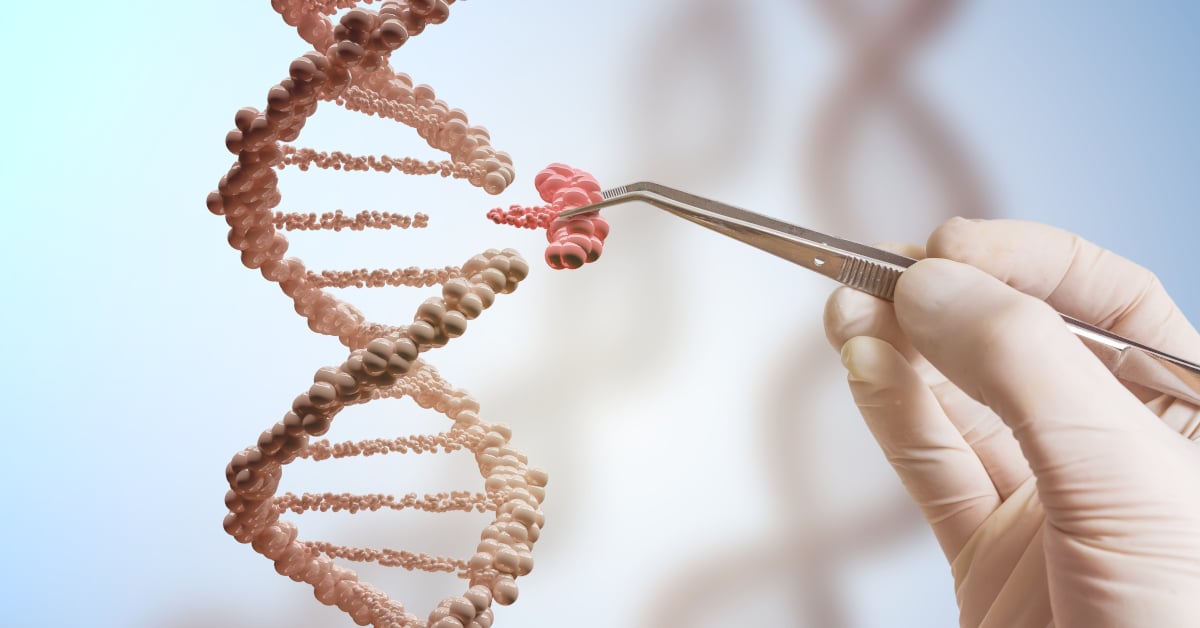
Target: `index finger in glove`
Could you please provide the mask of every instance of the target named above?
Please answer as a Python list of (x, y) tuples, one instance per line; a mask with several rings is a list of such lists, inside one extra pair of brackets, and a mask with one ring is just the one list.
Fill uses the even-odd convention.
[(958, 218), (946, 222), (932, 234), (927, 245), (928, 256), (945, 258), (975, 266), (1020, 291), (1045, 301), (1060, 312), (1137, 341), (1194, 361), (1200, 359), (1200, 336), (1169, 296), (1155, 275), (1146, 269), (1069, 232), (1042, 224), (1011, 220), (969, 220)]

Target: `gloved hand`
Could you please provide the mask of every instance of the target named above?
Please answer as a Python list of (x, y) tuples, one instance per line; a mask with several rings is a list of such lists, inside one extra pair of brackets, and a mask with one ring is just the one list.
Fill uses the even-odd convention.
[(1200, 337), (1149, 271), (1064, 231), (1032, 223), (954, 219), (934, 232), (925, 249), (893, 247), (898, 252), (922, 259), (898, 280), (894, 305), (844, 287), (832, 294), (824, 314), (827, 337), (841, 352), (855, 401), (891, 464), (930, 523), (953, 571), (962, 626), (1155, 627), (1200, 626), (1200, 443), (1200, 408), (1118, 382), (1064, 325), (1053, 309), (1192, 361), (1200, 359)]

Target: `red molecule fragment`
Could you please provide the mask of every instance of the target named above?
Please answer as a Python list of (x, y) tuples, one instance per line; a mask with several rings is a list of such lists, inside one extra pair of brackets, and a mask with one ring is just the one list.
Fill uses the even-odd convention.
[(566, 219), (557, 217), (563, 211), (601, 201), (601, 189), (595, 178), (590, 174), (563, 164), (554, 163), (548, 166), (535, 176), (535, 185), (541, 197), (548, 205), (528, 207), (513, 205), (508, 210), (492, 209), (487, 216), (496, 223), (532, 229), (547, 228), (547, 239), (550, 243), (544, 255), (548, 265), (555, 269), (578, 268), (599, 258), (603, 249), (603, 242), (609, 231), (609, 224), (596, 211)]

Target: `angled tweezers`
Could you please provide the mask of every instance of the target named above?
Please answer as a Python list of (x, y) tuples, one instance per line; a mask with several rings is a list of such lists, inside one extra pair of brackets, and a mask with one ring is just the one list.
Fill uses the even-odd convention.
[[(814, 271), (850, 287), (889, 301), (893, 300), (898, 277), (916, 260), (859, 243), (827, 235), (716, 201), (650, 182), (638, 182), (602, 191), (603, 201), (561, 212), (561, 217), (570, 217), (633, 201), (641, 201)], [(1200, 406), (1200, 365), (1141, 344), (1066, 315), (1060, 314), (1065, 323), (1117, 378)]]

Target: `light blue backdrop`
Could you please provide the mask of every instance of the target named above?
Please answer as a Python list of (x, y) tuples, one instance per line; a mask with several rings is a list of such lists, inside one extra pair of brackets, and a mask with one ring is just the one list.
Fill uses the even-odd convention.
[[(5, 572), (0, 589), (0, 624), (8, 626), (190, 626), (347, 622), (221, 532), (223, 466), (275, 420), (317, 367), (342, 360), (336, 344), (310, 335), (277, 289), (240, 267), (203, 200), (232, 160), (221, 144), (238, 106), (256, 105), (305, 46), (264, 1), (135, 2), (20, 4), (0, 22), (7, 48), (2, 133), (4, 307), (0, 308), (0, 373), (10, 395), (1, 465), (9, 482), (0, 533)], [(673, 340), (621, 348), (630, 363), (655, 359), (661, 391), (620, 378), (622, 389), (537, 402), (541, 389), (572, 390), (570, 380), (519, 379), (490, 384), (499, 357), (513, 351), (553, 373), (576, 368), (579, 359), (517, 342), (573, 310), (555, 299), (570, 285), (601, 288), (604, 263), (640, 259), (620, 234), (637, 228), (635, 219), (615, 219), (606, 260), (577, 280), (538, 269), (523, 292), (501, 301), (444, 359), (443, 370), (502, 413), (552, 476), (544, 561), (523, 584), (523, 600), (499, 613), (498, 626), (629, 625), (649, 613), (667, 562), (686, 559), (688, 548), (747, 538), (772, 525), (772, 501), (752, 455), (761, 434), (736, 415), (755, 412), (755, 387), (781, 341), (814, 326), (827, 285), (690, 232), (675, 243), (728, 261), (713, 277), (750, 276), (749, 288), (726, 281), (683, 293), (708, 299), (675, 309)], [(1200, 9), (1194, 2), (990, 2), (970, 3), (914, 62), (927, 99), (957, 128), (1003, 214), (1068, 227), (1155, 270), (1193, 321), (1200, 319), (1194, 256), (1198, 219)], [(495, 143), (517, 159), (520, 179), (499, 202), (459, 185), (390, 179), (347, 208), (434, 210), (430, 234), (358, 240), (294, 238), (305, 258), (329, 256), (329, 267), (454, 264), (487, 246), (518, 246), (532, 259), (539, 257), (537, 236), (491, 226), (480, 216), (496, 203), (534, 200), (529, 178), (543, 163), (562, 160), (593, 171), (609, 185), (636, 177), (621, 124), (628, 79), (644, 61), (638, 51), (655, 27), (688, 4), (474, 0), (456, 5), (450, 22), (415, 39), (393, 61), (491, 129)], [(841, 51), (810, 7), (793, 1), (749, 2), (768, 103), (746, 107), (793, 138), (817, 94), (840, 67)], [(948, 574), (930, 538), (915, 536), (851, 571), (842, 593), (856, 626), (951, 625), (956, 621)], [(745, 307), (760, 307), (748, 289), (767, 286), (787, 304), (730, 351), (729, 400), (712, 390), (705, 353), (688, 365), (698, 341)], [(372, 137), (374, 126), (335, 111), (301, 144), (363, 152), (429, 154), (405, 128)], [(738, 202), (795, 199), (797, 183), (789, 149), (767, 133), (760, 172), (708, 188)], [(730, 488), (747, 492), (745, 514), (702, 508), (706, 493), (678, 473), (681, 448), (710, 455), (729, 447)], [(639, 499), (682, 490), (669, 510), (604, 528), (620, 502), (597, 506), (587, 499)], [(689, 438), (687, 414), (708, 405), (720, 436)], [(899, 489), (866, 444), (863, 465), (893, 494)], [(387, 305), (390, 292), (372, 302), (375, 314), (403, 319), (410, 307)], [(628, 309), (615, 299), (591, 307), (599, 321)], [(526, 413), (561, 418), (553, 428), (521, 420)], [(319, 193), (297, 210), (329, 210)], [(314, 194), (344, 183), (315, 176)], [(845, 398), (826, 403), (854, 423)], [(821, 480), (835, 493), (842, 479)], [(545, 341), (561, 350), (566, 335)]]

